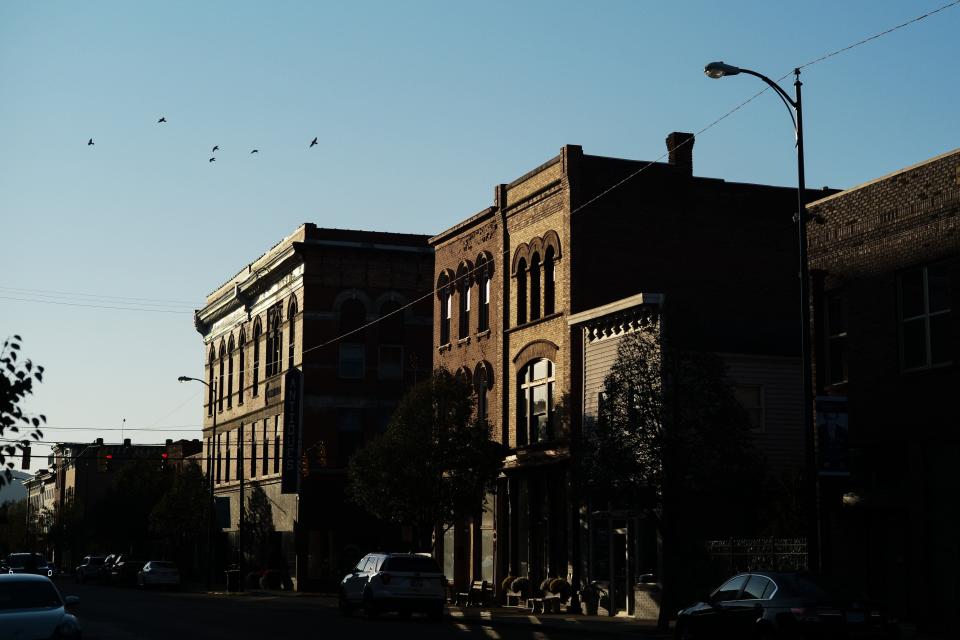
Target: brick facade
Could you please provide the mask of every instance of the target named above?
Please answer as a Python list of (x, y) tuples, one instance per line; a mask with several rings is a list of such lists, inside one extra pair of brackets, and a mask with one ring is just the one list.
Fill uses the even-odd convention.
[(813, 314), (817, 393), (847, 398), (849, 428), (847, 472), (821, 478), (825, 565), (893, 604), (899, 616), (957, 632), (958, 628), (947, 612), (960, 596), (960, 556), (956, 553), (960, 518), (956, 497), (960, 485), (951, 469), (960, 452), (956, 426), (960, 416), (951, 398), (960, 381), (956, 366), (960, 359), (960, 277), (960, 150), (953, 151), (808, 205), (813, 220), (808, 224), (810, 269), (814, 279)]

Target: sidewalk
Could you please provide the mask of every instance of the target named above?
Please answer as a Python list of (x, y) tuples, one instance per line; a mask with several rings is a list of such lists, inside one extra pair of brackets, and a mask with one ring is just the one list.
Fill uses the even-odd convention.
[(514, 607), (499, 607), (483, 608), (448, 605), (447, 610), (450, 620), (467, 624), (485, 624), (503, 626), (520, 626), (566, 633), (583, 634), (586, 638), (601, 635), (626, 636), (641, 636), (649, 638), (670, 638), (672, 633), (659, 631), (653, 622), (640, 621), (629, 617), (610, 617), (579, 615), (562, 613), (532, 615), (528, 610)]

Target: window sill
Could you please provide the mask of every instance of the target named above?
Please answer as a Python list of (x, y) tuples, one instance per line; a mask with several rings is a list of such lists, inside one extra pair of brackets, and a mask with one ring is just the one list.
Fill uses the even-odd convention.
[(954, 366), (955, 362), (948, 362), (944, 363), (939, 363), (931, 365), (900, 370), (900, 375), (907, 375), (911, 376), (927, 374), (936, 372), (951, 368)]
[(526, 329), (537, 325), (563, 316), (563, 312), (555, 312), (551, 314), (532, 321), (528, 321), (523, 324), (517, 325), (508, 329), (506, 333), (510, 333), (516, 331)]
[(458, 347), (470, 344), (471, 338), (468, 334), (468, 336), (458, 339), (457, 344)]
[(443, 353), (444, 351), (448, 351), (452, 349), (452, 345), (448, 342), (446, 343), (441, 345), (436, 348), (439, 353)]
[(481, 339), (482, 338), (489, 338), (491, 334), (491, 330), (490, 329), (486, 329), (482, 331), (479, 331), (476, 335), (477, 340)]

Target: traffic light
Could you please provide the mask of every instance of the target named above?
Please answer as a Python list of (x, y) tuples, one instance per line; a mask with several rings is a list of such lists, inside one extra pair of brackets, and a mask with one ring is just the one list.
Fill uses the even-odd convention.
[(101, 470), (105, 472), (112, 472), (113, 455), (107, 452), (102, 458), (102, 463)]
[(161, 462), (160, 467), (161, 471), (162, 471), (166, 470), (169, 456), (170, 455), (166, 452), (162, 452), (161, 455)]

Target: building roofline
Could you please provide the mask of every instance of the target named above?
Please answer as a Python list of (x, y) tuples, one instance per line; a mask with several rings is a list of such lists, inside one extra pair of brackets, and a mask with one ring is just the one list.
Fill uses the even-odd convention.
[(568, 316), (567, 320), (568, 326), (572, 326), (586, 322), (621, 311), (643, 305), (652, 305), (663, 306), (665, 299), (665, 295), (661, 293), (640, 293), (631, 296)]
[(496, 207), (490, 206), (473, 215), (472, 216), (437, 234), (429, 239), (429, 244), (434, 247), (467, 228), (474, 226), (491, 216), (496, 211)]
[(955, 154), (960, 154), (960, 148), (956, 148), (912, 165), (897, 170), (866, 182), (860, 184), (807, 204), (807, 207), (819, 206), (827, 202), (837, 198), (865, 188), (894, 177), (920, 168), (926, 165), (936, 162)]

